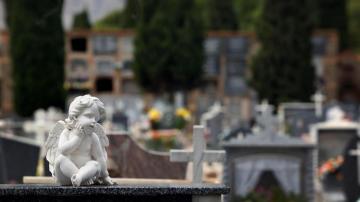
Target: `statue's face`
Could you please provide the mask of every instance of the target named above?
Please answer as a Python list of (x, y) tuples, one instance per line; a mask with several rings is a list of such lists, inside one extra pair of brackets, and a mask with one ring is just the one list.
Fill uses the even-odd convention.
[(77, 120), (79, 125), (83, 126), (85, 130), (87, 133), (93, 131), (96, 122), (97, 122), (99, 115), (100, 117), (97, 107), (94, 105), (92, 105), (92, 106), (86, 109), (78, 116)]

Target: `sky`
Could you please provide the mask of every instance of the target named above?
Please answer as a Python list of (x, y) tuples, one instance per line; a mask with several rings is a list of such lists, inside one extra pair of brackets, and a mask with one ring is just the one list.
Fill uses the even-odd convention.
[[(86, 9), (88, 10), (90, 21), (94, 22), (100, 19), (105, 16), (112, 11), (123, 8), (126, 0), (64, 0), (63, 11), (62, 19), (65, 30), (70, 30), (72, 26), (73, 20), (74, 15)], [(0, 0), (0, 30), (5, 30), (6, 28), (5, 19), (4, 0)]]

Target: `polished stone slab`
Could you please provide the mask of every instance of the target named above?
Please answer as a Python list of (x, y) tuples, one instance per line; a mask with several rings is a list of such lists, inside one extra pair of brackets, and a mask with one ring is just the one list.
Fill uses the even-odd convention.
[(50, 185), (27, 185), (19, 184), (17, 185), (0, 185), (0, 201), (71, 201), (75, 200), (88, 201), (166, 201), (203, 201), (202, 198), (219, 199), (214, 201), (220, 200), (222, 194), (226, 194), (230, 191), (228, 187), (221, 185), (204, 184), (200, 185), (127, 185), (105, 186), (83, 186), (79, 187)]

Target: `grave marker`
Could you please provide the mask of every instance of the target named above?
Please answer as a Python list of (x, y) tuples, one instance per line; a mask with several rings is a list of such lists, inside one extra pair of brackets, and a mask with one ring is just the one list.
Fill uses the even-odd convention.
[(204, 136), (204, 126), (194, 126), (193, 137), (193, 151), (177, 150), (170, 150), (170, 160), (176, 162), (188, 162), (193, 161), (193, 183), (202, 183), (203, 163), (205, 161), (210, 162), (219, 161), (223, 161), (225, 157), (225, 151), (206, 150), (206, 142)]

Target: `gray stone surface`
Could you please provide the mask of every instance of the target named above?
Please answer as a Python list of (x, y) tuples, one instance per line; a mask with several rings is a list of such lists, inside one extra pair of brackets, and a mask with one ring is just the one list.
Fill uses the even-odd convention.
[(74, 187), (70, 186), (48, 185), (24, 185), (20, 184), (14, 185), (10, 185), (2, 184), (0, 187), (0, 197), (8, 195), (19, 196), (35, 195), (39, 196), (43, 195), (58, 196), (87, 195), (97, 195), (101, 194), (121, 196), (122, 195), (131, 195), (135, 196), (150, 195), (175, 195), (179, 194), (194, 195), (198, 195), (202, 196), (207, 195), (219, 195), (228, 193), (231, 189), (223, 185), (206, 184), (196, 185), (127, 185), (103, 186), (88, 186)]

